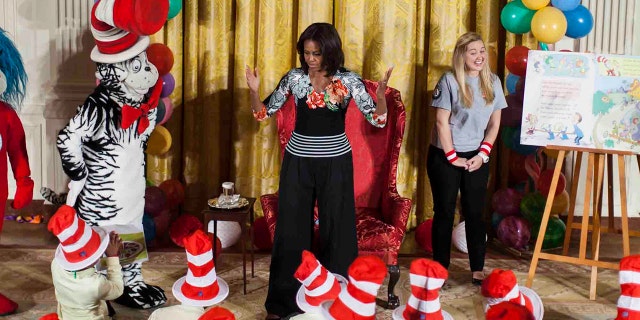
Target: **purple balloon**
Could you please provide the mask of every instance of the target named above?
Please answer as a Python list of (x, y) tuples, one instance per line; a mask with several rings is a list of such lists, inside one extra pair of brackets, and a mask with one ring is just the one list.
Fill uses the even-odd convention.
[(522, 102), (517, 95), (511, 94), (505, 97), (508, 107), (503, 109), (501, 117), (501, 126), (517, 127), (521, 125), (521, 121), (523, 110)]
[(511, 216), (519, 214), (520, 210), (520, 203), (522, 199), (522, 195), (514, 189), (510, 188), (504, 188), (495, 192), (492, 197), (492, 206), (495, 212), (503, 216)]
[(164, 98), (169, 96), (173, 91), (175, 87), (175, 79), (170, 72), (162, 76), (163, 85), (161, 93), (161, 98)]
[(504, 244), (513, 248), (520, 250), (525, 249), (531, 237), (530, 225), (523, 217), (510, 216), (505, 218), (498, 224), (497, 235), (498, 239)]
[(158, 216), (166, 206), (166, 196), (163, 190), (158, 187), (154, 186), (148, 186), (145, 191), (145, 206), (144, 211), (153, 217)]

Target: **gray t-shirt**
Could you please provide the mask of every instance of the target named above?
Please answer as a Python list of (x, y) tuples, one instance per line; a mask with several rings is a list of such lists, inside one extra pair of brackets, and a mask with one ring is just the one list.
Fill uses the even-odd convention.
[[(478, 150), (483, 141), (488, 122), (493, 111), (502, 109), (507, 107), (506, 101), (500, 81), (496, 75), (492, 75), (493, 82), (494, 100), (491, 104), (487, 105), (482, 95), (480, 87), (480, 77), (474, 77), (466, 76), (466, 80), (473, 92), (473, 102), (471, 108), (465, 108), (462, 104), (462, 96), (458, 92), (459, 86), (454, 76), (451, 72), (447, 72), (440, 79), (433, 92), (432, 107), (445, 109), (451, 111), (449, 121), (453, 142), (454, 149), (459, 152), (466, 152)], [(432, 144), (442, 149), (442, 146), (439, 140), (436, 127), (434, 126), (432, 137)]]

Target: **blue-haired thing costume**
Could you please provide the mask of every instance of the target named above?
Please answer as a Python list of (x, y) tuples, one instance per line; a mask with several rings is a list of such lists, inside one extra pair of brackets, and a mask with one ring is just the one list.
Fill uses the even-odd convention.
[[(8, 168), (7, 157), (10, 160), (17, 188), (12, 207), (18, 209), (28, 205), (32, 199), (34, 183), (30, 177), (30, 173), (24, 129), (16, 111), (23, 101), (26, 93), (27, 77), (20, 54), (13, 43), (7, 36), (4, 30), (0, 29), (0, 74), (7, 86), (0, 86), (0, 176), (0, 204), (0, 229), (1, 233), (4, 219), (5, 204), (8, 197), (8, 177), (7, 172)], [(0, 315), (14, 313), (17, 309), (18, 305), (4, 296), (0, 293)]]

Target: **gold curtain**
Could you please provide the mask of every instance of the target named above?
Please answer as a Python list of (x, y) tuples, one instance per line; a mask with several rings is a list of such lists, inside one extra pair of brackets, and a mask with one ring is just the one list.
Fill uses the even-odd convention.
[(172, 72), (176, 78), (176, 89), (172, 95), (175, 111), (167, 126), (173, 136), (174, 145), (168, 154), (160, 157), (149, 156), (148, 172), (151, 180), (156, 183), (175, 177), (186, 183), (187, 198), (183, 210), (198, 215), (207, 198), (220, 192), (221, 181), (235, 181), (237, 192), (254, 198), (277, 190), (280, 160), (275, 120), (257, 123), (251, 116), (248, 91), (244, 75), (245, 66), (257, 67), (260, 75), (260, 94), (263, 98), (272, 90), (285, 72), (299, 64), (295, 46), (298, 36), (312, 22), (329, 22), (335, 25), (342, 38), (347, 67), (368, 79), (378, 79), (389, 66), (395, 66), (390, 85), (400, 90), (407, 110), (406, 132), (398, 170), (398, 189), (400, 194), (413, 200), (414, 208), (408, 227), (412, 227), (432, 214), (431, 192), (426, 172), (426, 155), (433, 118), (429, 110), (430, 92), (441, 75), (449, 66), (456, 38), (468, 30), (475, 30), (482, 34), (490, 53), (490, 64), (494, 72), (505, 50), (523, 40), (501, 35), (500, 10), (506, 0), (473, 0), (461, 1), (439, 0), (293, 0), (201, 0), (184, 2), (183, 11), (168, 23), (163, 31), (153, 38), (158, 42), (164, 42), (173, 50), (176, 61)]

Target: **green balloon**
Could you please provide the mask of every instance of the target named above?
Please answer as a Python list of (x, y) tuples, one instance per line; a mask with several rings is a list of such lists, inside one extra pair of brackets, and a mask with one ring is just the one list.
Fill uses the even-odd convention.
[(501, 129), (501, 138), (506, 147), (510, 149), (513, 149), (513, 135), (515, 130), (519, 130), (520, 128), (509, 127), (504, 125)]
[(167, 20), (168, 18), (168, 20), (173, 18), (178, 15), (182, 8), (182, 0), (169, 0), (169, 8)]
[(502, 9), (500, 17), (501, 22), (504, 28), (508, 31), (515, 34), (523, 34), (529, 32), (531, 29), (531, 22), (534, 15), (535, 11), (529, 9), (523, 4), (521, 0), (515, 0), (510, 2)]
[(528, 221), (533, 225), (539, 225), (542, 219), (546, 203), (546, 198), (538, 192), (533, 192), (525, 195), (522, 200), (520, 204), (520, 209), (523, 216)]
[[(551, 217), (548, 222), (547, 228), (545, 234), (542, 246), (542, 249), (549, 249), (562, 247), (563, 245), (566, 228), (565, 224), (562, 220), (557, 217)], [(539, 232), (540, 224), (532, 226), (532, 239), (537, 238)]]

